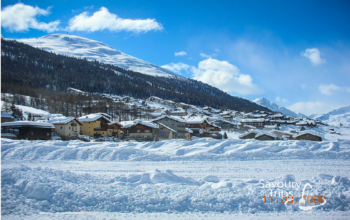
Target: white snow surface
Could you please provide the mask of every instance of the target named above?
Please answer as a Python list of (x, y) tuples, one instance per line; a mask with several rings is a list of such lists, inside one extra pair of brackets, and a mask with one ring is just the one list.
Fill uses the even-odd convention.
[(176, 76), (181, 78), (185, 78), (185, 77), (158, 66), (128, 55), (98, 41), (93, 40), (77, 36), (64, 34), (53, 34), (37, 38), (23, 39), (16, 39), (16, 41), (22, 42), (41, 49), (59, 54), (70, 56), (86, 58), (90, 60), (96, 60), (101, 62), (115, 65), (123, 68), (128, 69), (148, 75), (168, 77), (172, 77)]
[(269, 109), (273, 111), (280, 112), (286, 115), (298, 118), (305, 117), (303, 118), (307, 118), (307, 116), (303, 114), (299, 113), (296, 113), (284, 107), (280, 106), (275, 103), (264, 98), (259, 98), (252, 101), (258, 104), (268, 108)]
[[(92, 142), (70, 141), (34, 141), (2, 139), (1, 144), (2, 173), (1, 171), (2, 218), (7, 219), (131, 219), (276, 219), (284, 218), (306, 219), (348, 219), (350, 208), (350, 130), (345, 128), (335, 128), (341, 135), (329, 133), (329, 127), (323, 126), (312, 130), (325, 135), (325, 141), (320, 142), (291, 140), (279, 141), (237, 140), (237, 133), (227, 132), (229, 139), (218, 140), (207, 138), (198, 138), (192, 141), (176, 140), (153, 142)], [(309, 211), (302, 210), (299, 206), (303, 188), (307, 183), (312, 187), (305, 190), (305, 195), (326, 196), (327, 202), (322, 206), (316, 207)], [(294, 203), (290, 204), (277, 203), (281, 198), (277, 194), (282, 191), (294, 196)], [(300, 182), (300, 187), (281, 187), (262, 188), (268, 183), (277, 184), (281, 183)], [(273, 203), (264, 203), (263, 196), (270, 197), (271, 190), (277, 193)], [(296, 129), (291, 126), (283, 130)]]

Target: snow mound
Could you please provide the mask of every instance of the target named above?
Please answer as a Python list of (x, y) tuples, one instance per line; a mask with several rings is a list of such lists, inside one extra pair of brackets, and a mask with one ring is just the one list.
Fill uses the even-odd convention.
[[(300, 201), (303, 186), (307, 183), (313, 186), (312, 191), (308, 191), (309, 194), (313, 193), (326, 196), (328, 202), (323, 206), (315, 208), (316, 210), (333, 211), (349, 211), (350, 200), (349, 192), (350, 182), (347, 177), (338, 176), (331, 179), (321, 175), (302, 181), (295, 180), (292, 174), (275, 180), (267, 180), (263, 182), (254, 179), (248, 180), (240, 179), (234, 180), (226, 179), (216, 183), (201, 181), (196, 181), (173, 174), (170, 170), (163, 172), (157, 170), (115, 177), (72, 173), (72, 172), (39, 167), (35, 168), (21, 166), (8, 169), (2, 169), (1, 175), (2, 185), (2, 216), (13, 214), (27, 214), (39, 212), (79, 212), (86, 211), (109, 212), (215, 212), (237, 212), (252, 213), (280, 211), (293, 213), (299, 210), (299, 204), (295, 203), (291, 204), (275, 203), (270, 204), (264, 203), (263, 196), (268, 196), (271, 188), (262, 187), (262, 183), (270, 183), (276, 190), (281, 184), (288, 188), (288, 192), (293, 195), (296, 201)], [(295, 181), (299, 183), (298, 188), (293, 185)], [(287, 184), (284, 180), (292, 182)]]

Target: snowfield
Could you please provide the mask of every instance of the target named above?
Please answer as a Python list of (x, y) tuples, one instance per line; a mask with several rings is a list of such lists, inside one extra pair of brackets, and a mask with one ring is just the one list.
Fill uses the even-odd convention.
[[(96, 142), (66, 141), (33, 141), (1, 139), (2, 157), (2, 218), (7, 219), (84, 219), (88, 218), (95, 219), (105, 218), (150, 219), (156, 218), (173, 219), (224, 219), (231, 218), (250, 219), (258, 217), (265, 219), (276, 219), (281, 216), (288, 217), (292, 216), (322, 219), (333, 218), (346, 219), (350, 217), (350, 139), (348, 135), (329, 136), (324, 133), (326, 140), (321, 142), (301, 141), (264, 141), (232, 139), (238, 135), (229, 132), (227, 140), (197, 139), (193, 141), (177, 140), (154, 142)], [(326, 203), (302, 203), (303, 190), (305, 195), (317, 198), (325, 195)], [(293, 203), (284, 204), (281, 200), (282, 194), (294, 197)], [(348, 129), (342, 128), (340, 133), (347, 134)], [(311, 207), (309, 211), (302, 210), (304, 207)], [(272, 194), (273, 200), (272, 204), (268, 197)], [(267, 203), (264, 202), (263, 196), (267, 196)], [(321, 205), (312, 209), (313, 205)]]

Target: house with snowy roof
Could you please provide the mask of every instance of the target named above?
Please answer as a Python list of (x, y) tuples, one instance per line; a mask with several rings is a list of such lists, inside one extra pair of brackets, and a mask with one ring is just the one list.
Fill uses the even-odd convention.
[(14, 121), (16, 122), (11, 122), (1, 123), (1, 134), (6, 134), (4, 133), (16, 135), (17, 139), (34, 140), (51, 140), (52, 136), (54, 136), (55, 128), (55, 126), (51, 123), (43, 122), (21, 121)]
[(69, 117), (61, 116), (62, 117), (57, 117), (47, 120), (48, 123), (52, 123), (55, 127), (55, 130), (61, 138), (65, 139), (69, 139), (77, 137), (80, 133), (80, 129), (83, 125), (80, 121), (73, 117)]
[(104, 136), (104, 137), (108, 135), (108, 123), (112, 123), (111, 122), (104, 114), (97, 113), (95, 114), (91, 114), (80, 117), (78, 119), (83, 125), (81, 128), (81, 133), (84, 135), (99, 137)]
[(203, 137), (211, 137), (213, 133), (220, 133), (218, 132), (222, 129), (217, 125), (215, 125), (209, 122), (208, 117), (202, 116), (196, 116), (192, 117), (187, 117), (183, 118), (186, 120), (186, 127), (192, 130), (194, 136)]
[(234, 123), (230, 121), (219, 119), (216, 120), (211, 123), (214, 124), (222, 128), (220, 129), (222, 130), (226, 130), (230, 131), (237, 130), (237, 124)]
[(277, 136), (275, 134), (267, 132), (260, 131), (260, 132), (255, 135), (255, 139), (258, 140), (263, 141), (272, 140), (276, 140), (277, 138)]
[(186, 132), (186, 121), (180, 117), (168, 115), (164, 115), (153, 120), (151, 121), (158, 124), (160, 124), (160, 123), (176, 131), (175, 136), (175, 138), (190, 140), (190, 134), (187, 130)]
[(243, 119), (239, 122), (244, 126), (245, 125), (255, 126), (253, 127), (258, 127), (262, 128), (265, 124), (265, 119), (263, 118), (256, 119), (246, 118), (247, 119)]
[(14, 121), (14, 117), (9, 113), (1, 111), (1, 121), (2, 123), (7, 122), (12, 122)]
[(309, 130), (305, 130), (294, 136), (295, 139), (300, 140), (305, 140), (318, 141), (322, 141), (322, 135), (316, 132)]
[(169, 106), (175, 106), (176, 103), (174, 101), (168, 100), (164, 100), (162, 103)]
[(159, 125), (152, 122), (147, 121), (143, 121), (139, 119), (138, 120), (130, 121), (123, 121), (119, 123), (123, 126), (124, 134), (128, 139), (132, 140), (143, 141), (151, 141), (155, 140), (160, 137), (159, 136)]
[(152, 96), (148, 98), (145, 100), (147, 101), (153, 102), (162, 103), (163, 99), (160, 98), (155, 96)]
[(108, 123), (108, 128), (107, 135), (110, 136), (116, 137), (122, 139), (124, 135), (123, 129), (123, 125), (119, 122), (117, 122), (113, 121), (115, 122)]

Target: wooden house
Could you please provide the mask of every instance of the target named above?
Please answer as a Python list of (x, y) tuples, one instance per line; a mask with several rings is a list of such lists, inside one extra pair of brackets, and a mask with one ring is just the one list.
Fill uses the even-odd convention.
[(312, 131), (306, 130), (299, 133), (299, 134), (294, 136), (295, 139), (299, 140), (303, 140), (318, 141), (322, 141), (322, 135)]
[(119, 123), (123, 125), (124, 134), (129, 140), (146, 141), (153, 141), (159, 138), (159, 125), (151, 122), (147, 122), (140, 120), (136, 120), (132, 121), (124, 121)]
[(108, 128), (107, 135), (110, 136), (116, 137), (122, 139), (124, 137), (123, 126), (121, 123), (117, 122), (110, 122), (112, 123), (108, 123)]
[(54, 124), (43, 122), (21, 121), (17, 121), (15, 122), (10, 122), (2, 123), (1, 126), (1, 133), (9, 133), (13, 134), (17, 136), (17, 139), (34, 140), (51, 140), (52, 136), (54, 136), (55, 128)]

